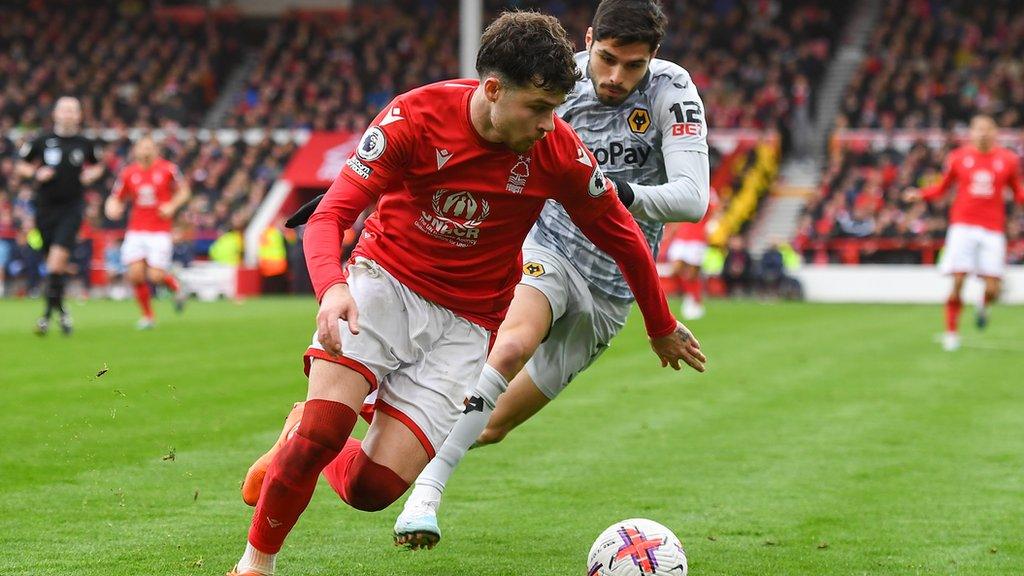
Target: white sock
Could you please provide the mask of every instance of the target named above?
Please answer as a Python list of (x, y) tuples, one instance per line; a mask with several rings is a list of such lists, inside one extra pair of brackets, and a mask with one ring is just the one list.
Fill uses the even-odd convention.
[(273, 576), (275, 569), (275, 562), (276, 554), (267, 554), (259, 551), (247, 542), (246, 549), (242, 557), (237, 564), (237, 572), (242, 573), (249, 571), (254, 571), (265, 576)]
[(447, 482), (454, 470), (485, 428), (496, 403), (498, 396), (508, 388), (508, 382), (497, 370), (486, 364), (476, 386), (470, 394), (471, 402), (475, 401), (480, 409), (473, 409), (461, 415), (437, 454), (415, 480), (416, 488), (408, 501), (412, 502), (420, 486), (429, 487), (436, 491), (436, 497), (430, 498), (434, 493), (425, 490), (418, 492), (425, 497), (437, 500), (437, 507)]

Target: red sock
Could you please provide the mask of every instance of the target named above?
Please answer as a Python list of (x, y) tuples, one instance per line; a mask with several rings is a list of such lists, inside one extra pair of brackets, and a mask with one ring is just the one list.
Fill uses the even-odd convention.
[(169, 274), (165, 274), (163, 282), (166, 287), (173, 293), (177, 293), (179, 290), (179, 283), (173, 275)]
[(324, 400), (311, 400), (306, 402), (302, 418), (297, 433), (282, 446), (269, 467), (263, 485), (260, 497), (252, 519), (248, 537), (249, 543), (263, 553), (276, 554), (311, 499), (318, 477), (325, 466), (335, 459), (351, 432), (357, 418), (356, 413), (342, 403)]
[(372, 461), (361, 448), (360, 440), (350, 438), (337, 457), (324, 469), (323, 474), (337, 494), (347, 503), (354, 508), (365, 511), (377, 511), (382, 510), (398, 499), (408, 488), (410, 484), (400, 477), (391, 469)]
[(147, 283), (143, 282), (134, 285), (134, 292), (139, 305), (145, 318), (153, 318), (153, 313), (151, 305), (151, 296), (150, 289)]
[(946, 326), (947, 332), (957, 332), (959, 318), (962, 308), (962, 301), (956, 297), (952, 297), (947, 300), (946, 307)]
[(702, 303), (702, 289), (701, 280), (698, 276), (690, 281), (691, 295), (693, 299), (698, 305)]

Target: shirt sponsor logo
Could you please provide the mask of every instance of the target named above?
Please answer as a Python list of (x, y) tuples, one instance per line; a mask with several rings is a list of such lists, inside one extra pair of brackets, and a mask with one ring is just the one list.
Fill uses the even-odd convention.
[(644, 166), (650, 154), (650, 148), (634, 147), (628, 147), (620, 142), (611, 142), (608, 148), (598, 148), (593, 150), (593, 154), (597, 160), (599, 165), (620, 164)]
[(694, 123), (678, 123), (671, 126), (671, 134), (674, 136), (700, 136), (701, 128), (700, 124)]
[(422, 211), (421, 216), (415, 225), (418, 229), (432, 237), (444, 240), (456, 246), (467, 247), (477, 244), (480, 232), (479, 227), (488, 218), (490, 211), (489, 203), (485, 200), (475, 198), (470, 192), (439, 189), (433, 194), (431, 205), (433, 213)]
[(517, 160), (511, 169), (506, 188), (506, 190), (515, 194), (521, 194), (525, 188), (527, 180), (530, 174), (529, 168), (531, 157), (523, 155), (518, 155)]
[(372, 174), (372, 169), (361, 162), (356, 157), (351, 157), (346, 161), (346, 165), (357, 175), (366, 181)]
[(387, 143), (385, 134), (379, 127), (373, 126), (365, 132), (358, 146), (357, 153), (360, 159), (370, 162), (376, 160), (382, 156), (386, 148)]

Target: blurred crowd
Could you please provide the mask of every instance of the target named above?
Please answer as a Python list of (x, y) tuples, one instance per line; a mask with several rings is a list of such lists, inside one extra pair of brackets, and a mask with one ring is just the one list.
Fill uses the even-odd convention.
[[(797, 246), (810, 247), (814, 242), (845, 238), (867, 240), (941, 241), (947, 231), (950, 196), (937, 202), (916, 201), (908, 202), (904, 193), (910, 188), (920, 188), (936, 183), (941, 177), (944, 160), (957, 145), (951, 137), (942, 147), (931, 147), (923, 142), (917, 142), (904, 152), (891, 145), (877, 150), (867, 146), (841, 146), (836, 149), (817, 196), (808, 203), (800, 220), (796, 242)], [(1008, 204), (1007, 230), (1010, 244), (1024, 239), (1024, 206)], [(876, 261), (920, 263), (920, 251), (907, 246), (907, 250), (887, 250), (867, 257)], [(1022, 262), (1024, 255), (1011, 252), (1011, 259)]]
[(229, 25), (213, 23), (182, 24), (170, 19), (156, 18), (146, 2), (92, 2), (31, 0), (26, 2), (2, 2), (0, 24), (0, 134), (16, 127), (29, 130), (47, 126), (54, 101), (61, 95), (75, 95), (81, 100), (86, 128), (156, 127), (169, 125), (198, 126), (215, 100), (229, 69), (236, 63), (242, 46)]
[(957, 124), (965, 125), (973, 114), (980, 112), (992, 115), (1000, 126), (1007, 128), (1024, 126), (1024, 4), (1017, 0), (991, 0), (983, 2), (968, 0), (895, 0), (885, 3), (884, 13), (871, 37), (862, 66), (847, 89), (837, 126), (841, 128), (949, 128)]

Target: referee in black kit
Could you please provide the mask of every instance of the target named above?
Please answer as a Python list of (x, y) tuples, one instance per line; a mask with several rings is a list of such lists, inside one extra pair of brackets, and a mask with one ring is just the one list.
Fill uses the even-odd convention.
[(46, 304), (44, 313), (37, 322), (36, 333), (43, 336), (48, 332), (50, 318), (54, 312), (59, 312), (61, 329), (65, 335), (71, 335), (72, 320), (63, 303), (68, 263), (82, 221), (84, 208), (84, 188), (100, 178), (105, 170), (99, 162), (99, 152), (95, 143), (79, 133), (82, 117), (81, 103), (74, 97), (61, 97), (56, 102), (53, 114), (54, 126), (52, 132), (44, 133), (22, 147), (17, 171), (22, 177), (32, 179), (37, 183), (36, 206), (36, 223), (42, 237), (47, 273), (45, 285)]

